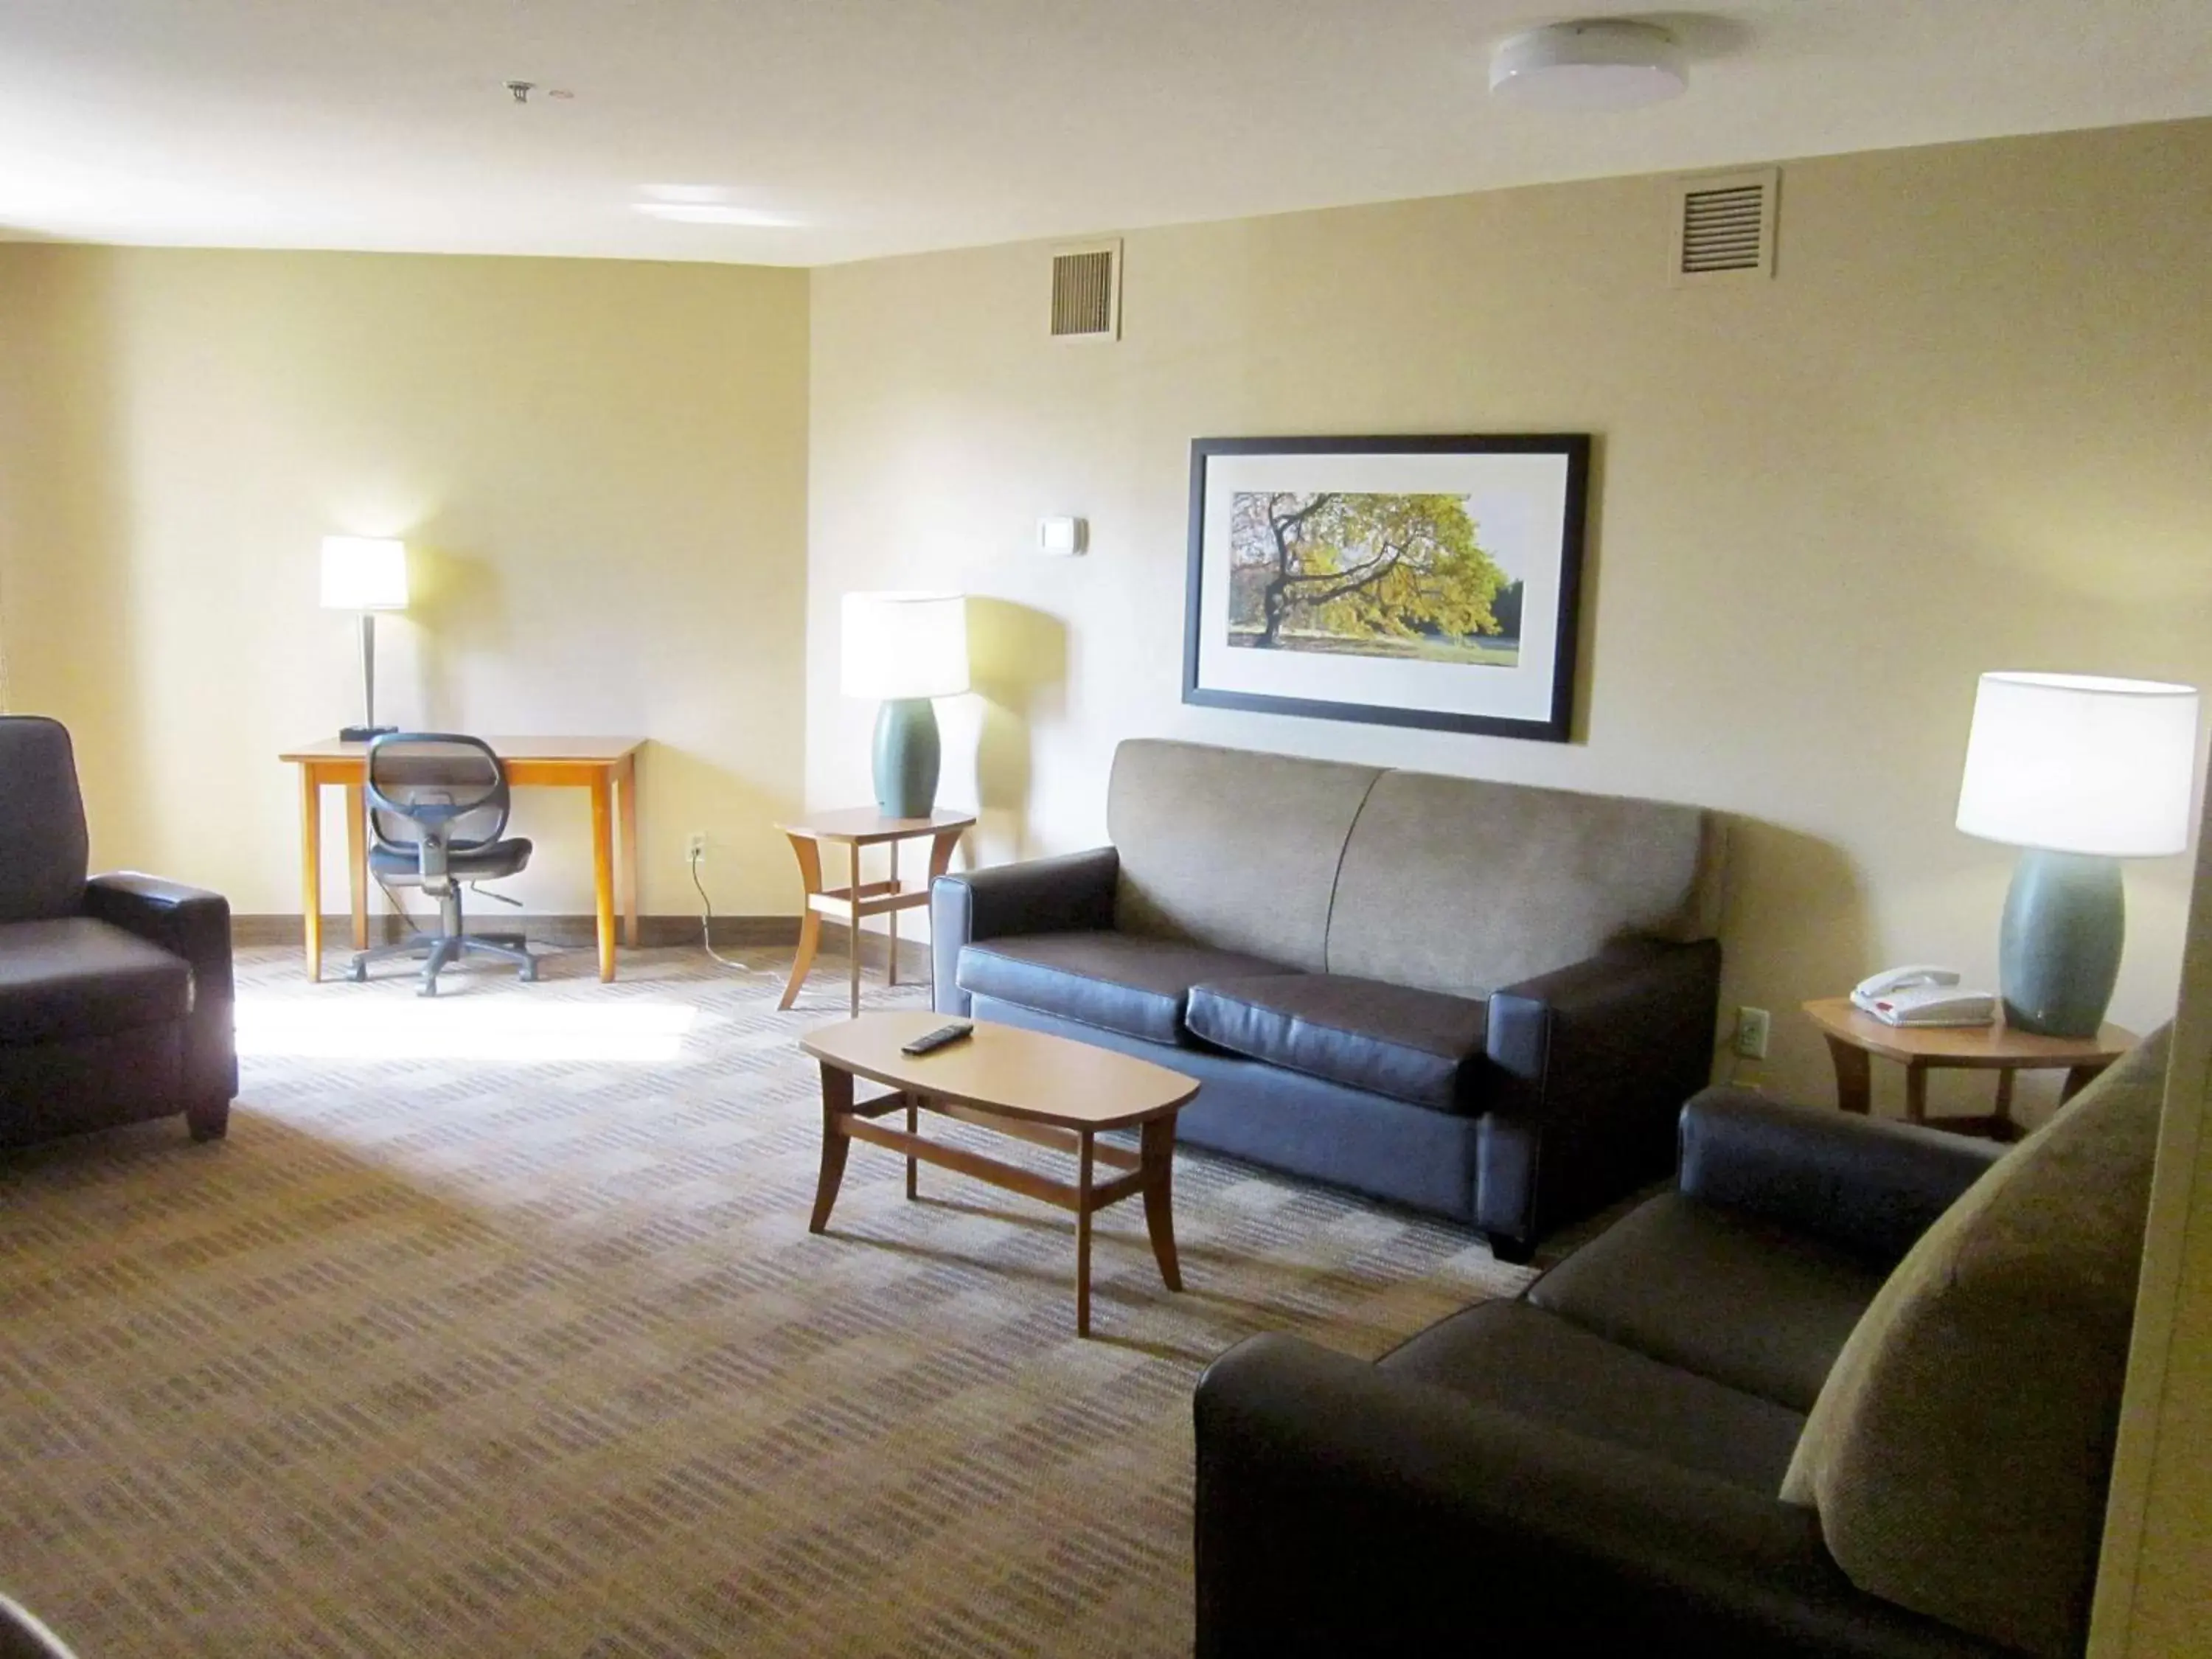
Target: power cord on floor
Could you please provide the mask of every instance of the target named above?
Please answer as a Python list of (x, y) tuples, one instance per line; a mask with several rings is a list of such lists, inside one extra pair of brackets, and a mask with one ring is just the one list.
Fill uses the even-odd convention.
[(726, 968), (755, 976), (774, 979), (779, 976), (774, 969), (760, 969), (722, 956), (712, 945), (711, 932), (714, 917), (711, 900), (698, 872), (702, 854), (694, 849), (687, 858), (689, 872), (702, 905), (702, 946), (713, 961)]

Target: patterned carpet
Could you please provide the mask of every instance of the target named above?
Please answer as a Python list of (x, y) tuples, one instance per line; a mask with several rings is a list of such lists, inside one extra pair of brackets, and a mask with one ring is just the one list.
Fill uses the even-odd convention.
[[(1249, 1332), (1284, 1328), (1369, 1355), (1460, 1304), (1524, 1284), (1474, 1237), (1192, 1153), (1177, 1157), (1176, 1224), (1188, 1291), (1163, 1290), (1133, 1203), (1100, 1218), (1093, 1340), (1073, 1338), (1069, 1218), (927, 1167), (919, 1203), (904, 1200), (899, 1158), (856, 1146), (828, 1237), (805, 1232), (819, 1148), (816, 1079), (793, 1035), (843, 1011), (834, 965), (783, 1015), (775, 979), (730, 973), (689, 951), (632, 952), (612, 988), (573, 954), (531, 988), (472, 966), (434, 1003), (404, 982), (307, 985), (285, 951), (241, 958), (242, 1094), (227, 1143), (191, 1146), (176, 1120), (0, 1158), (0, 1581), (92, 1659), (211, 1654), (370, 1656), (1179, 1655), (1190, 1645), (1190, 1385), (1206, 1360)], [(870, 1006), (920, 1005), (920, 993), (873, 988)]]

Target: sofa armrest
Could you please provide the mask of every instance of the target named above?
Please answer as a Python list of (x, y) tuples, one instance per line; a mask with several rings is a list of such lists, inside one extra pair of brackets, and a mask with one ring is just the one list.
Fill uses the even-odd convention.
[(1918, 1237), (2005, 1150), (2000, 1145), (1929, 1129), (1772, 1101), (1747, 1091), (1718, 1087), (1705, 1091), (1685, 1105), (1680, 1121), (1680, 1188), (1686, 1196), (1752, 1212), (1888, 1265), (1900, 1260)]
[(1622, 1653), (1856, 1656), (1917, 1659), (1990, 1652), (1970, 1638), (1856, 1590), (1826, 1552), (1814, 1510), (1389, 1373), (1288, 1336), (1260, 1336), (1241, 1344), (1209, 1366), (1195, 1391), (1197, 1650), (1200, 1657), (1489, 1651), (1522, 1655)]
[(1497, 1245), (1513, 1239), (1524, 1247), (1556, 1224), (1595, 1210), (1672, 1170), (1677, 1115), (1683, 1103), (1709, 1082), (1721, 963), (1717, 941), (1684, 944), (1639, 941), (1613, 947), (1598, 957), (1494, 991), (1488, 1001), (1486, 1047), (1492, 1070), (1480, 1150), (1476, 1220)]
[(938, 877), (932, 884), (930, 910), (934, 1009), (964, 1016), (969, 1010), (969, 996), (954, 982), (958, 955), (963, 945), (979, 939), (1017, 934), (1112, 928), (1119, 855), (1111, 846), (1069, 854)]
[(222, 1110), (237, 1092), (234, 1025), (234, 988), (229, 905), (221, 894), (135, 872), (122, 872), (94, 876), (86, 884), (85, 914), (134, 934), (185, 960), (192, 972), (193, 1000), (185, 1042), (184, 1085), (196, 1132), (221, 1133)]

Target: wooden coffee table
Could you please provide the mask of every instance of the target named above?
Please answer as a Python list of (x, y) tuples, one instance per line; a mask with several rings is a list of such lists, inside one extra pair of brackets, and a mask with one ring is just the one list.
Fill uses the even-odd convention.
[[(860, 1139), (905, 1154), (908, 1198), (916, 1197), (918, 1163), (927, 1162), (1067, 1210), (1076, 1216), (1076, 1327), (1079, 1336), (1090, 1334), (1091, 1218), (1098, 1210), (1141, 1194), (1151, 1243), (1164, 1281), (1170, 1291), (1182, 1290), (1172, 1223), (1171, 1176), (1176, 1115), (1198, 1091), (1197, 1081), (1156, 1065), (1073, 1040), (977, 1021), (971, 1039), (915, 1059), (900, 1052), (902, 1043), (947, 1023), (949, 1016), (927, 1012), (874, 1012), (810, 1031), (799, 1046), (821, 1063), (824, 1133), (819, 1181), (809, 1231), (823, 1232), (837, 1196), (850, 1141)], [(1071, 1184), (919, 1134), (921, 1109), (1077, 1156), (1077, 1179)], [(1139, 1133), (1139, 1151), (1096, 1140), (1100, 1131), (1133, 1127)], [(855, 1078), (888, 1085), (894, 1094), (855, 1104)], [(904, 1130), (875, 1121), (903, 1109)], [(1102, 1182), (1093, 1177), (1099, 1164), (1122, 1172)]]

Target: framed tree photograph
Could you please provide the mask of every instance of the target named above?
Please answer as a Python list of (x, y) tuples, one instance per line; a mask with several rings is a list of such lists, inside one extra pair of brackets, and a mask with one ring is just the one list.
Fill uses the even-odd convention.
[(1586, 434), (1534, 435), (1194, 440), (1192, 449), (1183, 701), (1192, 704), (1565, 742), (1570, 732), (1590, 440)]

